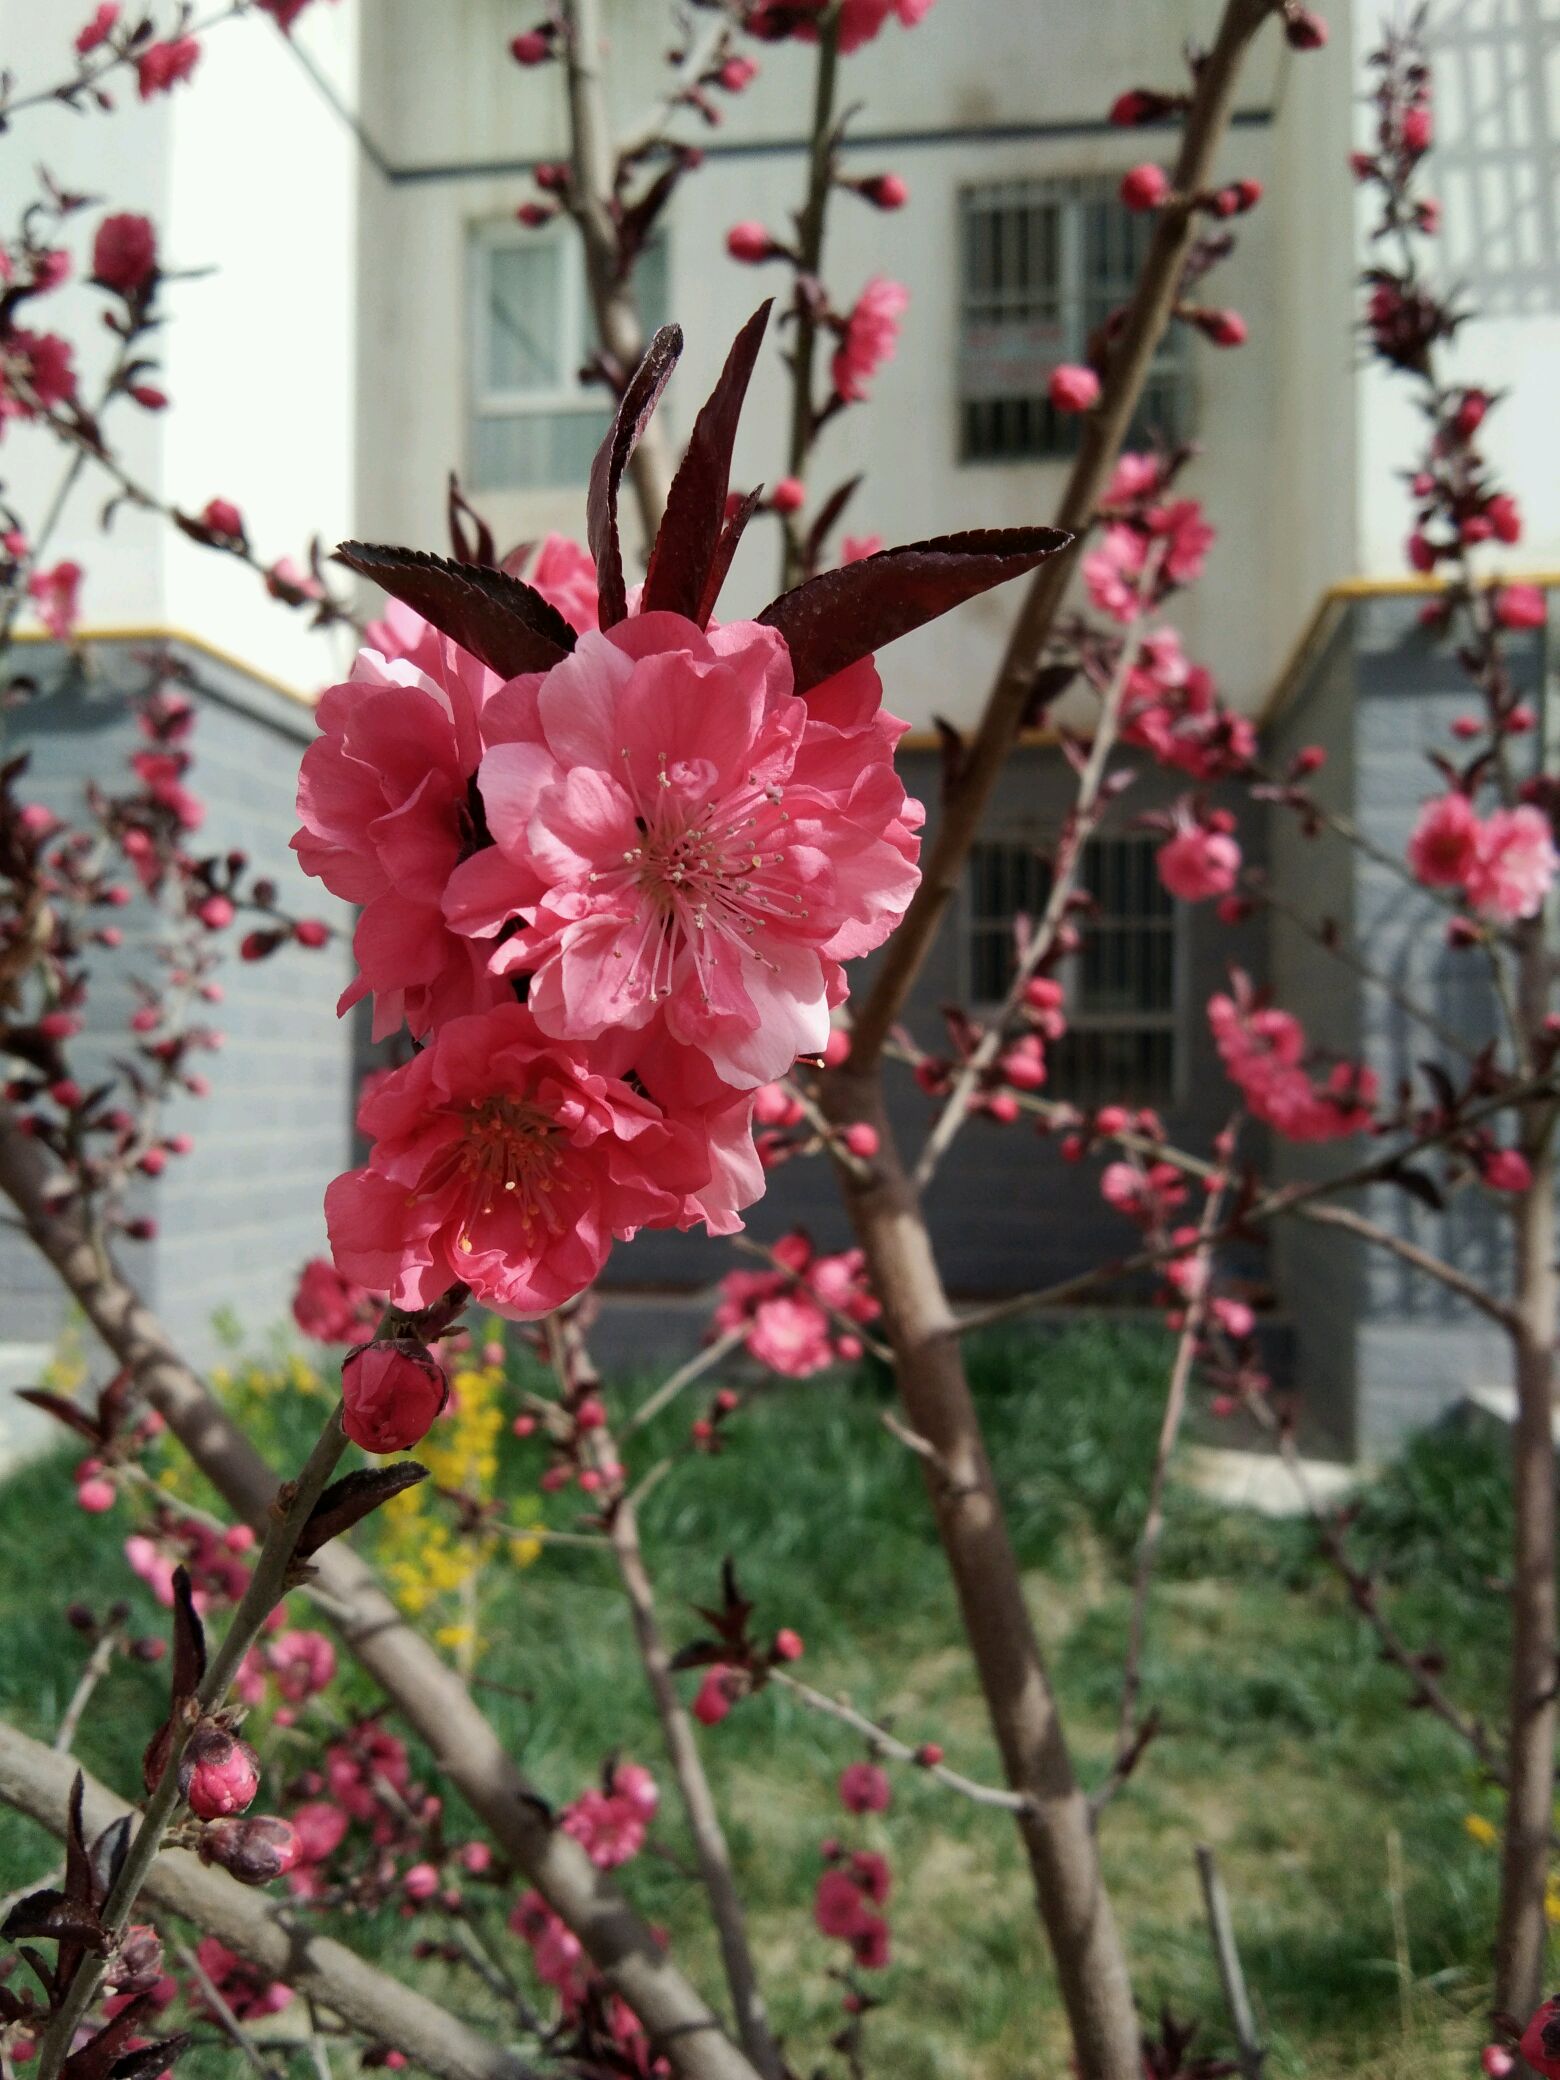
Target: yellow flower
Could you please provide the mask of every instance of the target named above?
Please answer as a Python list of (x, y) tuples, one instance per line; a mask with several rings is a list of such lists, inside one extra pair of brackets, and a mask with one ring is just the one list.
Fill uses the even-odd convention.
[(1465, 1816), (1464, 1824), (1465, 1830), (1475, 1842), (1486, 1848), (1495, 1846), (1498, 1841), (1498, 1831), (1494, 1824), (1484, 1816), (1473, 1811)]
[(1552, 1924), (1560, 1924), (1560, 1886), (1552, 1879), (1547, 1883), (1544, 1903), (1546, 1918)]

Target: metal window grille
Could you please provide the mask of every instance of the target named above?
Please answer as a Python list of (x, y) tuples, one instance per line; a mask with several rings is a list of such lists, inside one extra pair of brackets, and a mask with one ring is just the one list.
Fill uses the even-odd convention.
[[(960, 455), (965, 462), (1036, 459), (1071, 455), (1078, 441), (1079, 417), (1054, 411), (1046, 394), (1050, 372), (1058, 363), (1083, 359), (1092, 333), (1130, 297), (1154, 227), (1152, 215), (1127, 211), (1110, 180), (1008, 181), (967, 188), (961, 196)], [(1191, 367), (1185, 327), (1171, 326), (1155, 360), (1129, 438), (1142, 443), (1156, 436), (1170, 444), (1185, 438), (1191, 422)]]
[[(579, 242), (564, 226), (541, 234), (510, 223), (475, 226), (470, 249), (470, 318), (471, 398), (468, 475), (475, 490), (560, 488), (586, 484), (592, 458), (610, 422), (610, 406), (602, 386), (585, 384), (578, 373), (592, 351), (595, 336)], [(654, 239), (640, 258), (636, 279), (647, 328), (662, 323), (669, 294), (666, 244)]]
[[(1177, 1079), (1178, 930), (1175, 905), (1158, 878), (1153, 838), (1137, 833), (1098, 837), (1087, 847), (1079, 878), (1096, 906), (1082, 922), (1082, 945), (1060, 975), (1067, 992), (1068, 1032), (1048, 1053), (1050, 1094), (1087, 1106), (1110, 1100), (1161, 1105), (1174, 1099)], [(988, 840), (972, 848), (967, 881), (969, 995), (976, 1007), (992, 1007), (1004, 998), (1015, 974), (1015, 926), (1020, 916), (1036, 917), (1045, 903), (1051, 880), (1049, 865), (1030, 844)]]

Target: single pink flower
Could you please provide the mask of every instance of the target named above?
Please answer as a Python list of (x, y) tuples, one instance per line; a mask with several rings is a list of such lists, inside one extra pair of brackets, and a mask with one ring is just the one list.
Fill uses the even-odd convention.
[(382, 1311), (383, 1302), (343, 1276), (327, 1258), (313, 1258), (302, 1267), (292, 1301), (292, 1314), (301, 1333), (316, 1341), (329, 1344), (354, 1344), (372, 1331)]
[(103, 0), (92, 16), (74, 38), (74, 47), (79, 55), (86, 56), (106, 42), (117, 23), (121, 12), (118, 0)]
[(901, 726), (882, 713), (877, 672), (866, 660), (797, 700), (784, 641), (754, 623), (701, 630), (677, 615), (649, 614), (585, 638), (551, 673), (516, 681), (484, 719), (492, 735), (507, 734), (484, 758), (478, 783), (494, 847), (466, 860), (452, 879), (444, 908), (456, 929), (493, 939), (518, 915), (527, 927), (496, 944), (491, 965), (499, 974), (530, 973), (528, 1003), (544, 1033), (585, 1042), (636, 1031), (696, 1051), (732, 1089), (751, 1089), (783, 1074), (798, 1055), (819, 1051), (829, 1039), (829, 1008), (846, 994), (841, 963), (875, 948), (898, 921), (915, 887), (920, 805), (909, 801), (891, 765)]
[(1416, 878), (1426, 887), (1459, 888), (1466, 883), (1476, 856), (1481, 830), (1480, 820), (1469, 798), (1458, 791), (1428, 801), (1420, 811), (1408, 842), (1406, 859)]
[(859, 1814), (884, 1812), (888, 1809), (891, 1799), (889, 1780), (880, 1766), (869, 1762), (859, 1762), (847, 1766), (841, 1773), (838, 1784), (838, 1791), (842, 1803), (848, 1811)]
[(237, 539), (243, 538), (245, 531), (242, 513), (234, 502), (215, 496), (204, 507), (200, 516), (202, 523), (214, 533)]
[(310, 4), (312, 0), (255, 0), (260, 11), (271, 16), (285, 33), (290, 34), (292, 27)]
[(707, 1669), (691, 1708), (694, 1717), (706, 1727), (718, 1724), (728, 1716), (733, 1706), (734, 1698), (730, 1678), (732, 1672), (723, 1665), (717, 1664)]
[(135, 59), (139, 97), (144, 101), (171, 90), (173, 86), (190, 78), (201, 55), (201, 47), (197, 38), (188, 34), (146, 45)]
[(68, 559), (47, 569), (36, 570), (28, 577), (27, 592), (47, 632), (58, 641), (68, 642), (72, 639), (79, 617), (79, 594), (83, 574), (80, 564)]
[(8, 418), (34, 418), (40, 410), (46, 412), (74, 397), (77, 385), (73, 346), (58, 334), (38, 334), (17, 326), (0, 333), (0, 435)]
[(1542, 907), (1560, 864), (1548, 818), (1535, 806), (1525, 804), (1492, 812), (1479, 833), (1476, 854), (1464, 880), (1471, 907), (1485, 917), (1509, 921), (1534, 917)]
[(1500, 625), (1514, 631), (1543, 627), (1547, 617), (1547, 600), (1545, 592), (1539, 587), (1527, 583), (1500, 587), (1495, 596), (1495, 614)]
[(814, 1921), (821, 1934), (840, 1940), (851, 1941), (866, 1916), (866, 1909), (862, 1890), (845, 1869), (835, 1866), (825, 1870), (819, 1877), (814, 1899)]
[(551, 532), (545, 538), (527, 580), (531, 586), (556, 608), (579, 634), (598, 628), (599, 622), (596, 567), (588, 551), (566, 536)]
[(1235, 838), (1226, 832), (1207, 827), (1182, 810), (1175, 834), (1157, 851), (1156, 862), (1161, 882), (1171, 895), (1183, 901), (1199, 902), (1228, 893), (1236, 884), (1242, 861), (1241, 849)]
[(375, 1038), (386, 1037), (404, 1021), (419, 1038), (438, 1020), (488, 1007), (505, 993), (486, 972), (480, 950), (446, 926), (442, 906), (446, 887), (459, 861), (479, 843), (470, 787), (481, 757), (477, 714), (499, 680), (476, 660), (405, 610), (394, 607), (376, 633), (400, 654), (360, 651), (350, 679), (325, 691), (316, 712), (322, 735), (303, 755), (297, 805), (302, 826), (291, 842), (303, 868), (345, 901), (363, 906), (353, 941), (360, 973), (340, 999), (339, 1011), (372, 994)]
[(104, 218), (94, 237), (92, 261), (93, 280), (102, 286), (130, 297), (144, 289), (158, 271), (157, 233), (150, 219), (137, 213), (119, 212)]
[(908, 306), (910, 294), (901, 284), (879, 275), (869, 280), (844, 322), (844, 330), (830, 368), (836, 395), (848, 402), (861, 402), (869, 395), (869, 381), (879, 367), (893, 358), (897, 346), (899, 322)]
[(511, 1317), (531, 1318), (564, 1303), (593, 1281), (617, 1240), (646, 1225), (686, 1225), (699, 1216), (695, 1201), (712, 1176), (708, 1143), (700, 1128), (670, 1123), (654, 1103), (540, 1030), (530, 1009), (510, 1002), (487, 1013), (448, 1021), (411, 1063), (389, 1075), (360, 1108), (359, 1125), (375, 1141), (369, 1165), (336, 1179), (326, 1193), (327, 1220), (338, 1268), (409, 1309), (425, 1307), (458, 1281), (470, 1286), (479, 1303)]
[(883, 537), (877, 533), (864, 536), (846, 536), (842, 539), (840, 555), (841, 566), (864, 560), (881, 552), (884, 546)]
[(1053, 369), (1048, 384), (1048, 396), (1053, 408), (1062, 413), (1081, 413), (1092, 409), (1099, 401), (1102, 391), (1099, 377), (1093, 369), (1081, 364), (1062, 364)]

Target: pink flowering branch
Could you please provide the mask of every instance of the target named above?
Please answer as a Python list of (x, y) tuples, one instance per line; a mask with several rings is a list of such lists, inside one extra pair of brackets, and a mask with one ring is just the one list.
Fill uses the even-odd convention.
[(673, 1680), (671, 1659), (657, 1616), (654, 1590), (641, 1545), (634, 1497), (627, 1491), (599, 1393), (600, 1384), (577, 1318), (554, 1315), (546, 1323), (550, 1357), (563, 1394), (565, 1411), (572, 1414), (589, 1467), (604, 1484), (602, 1515), (629, 1608), (637, 1647), (685, 1813), (719, 1942), (741, 2043), (763, 2080), (784, 2080), (785, 2064), (770, 2028), (725, 1835), (688, 1712)]
[[(155, 1912), (176, 1916), (209, 1933), (272, 1978), (283, 1978), (296, 1990), (376, 2044), (387, 2044), (443, 2080), (528, 2080), (532, 2069), (511, 2053), (484, 2040), (458, 2016), (370, 1964), (333, 1938), (315, 1933), (260, 1894), (182, 1848), (164, 1848), (149, 1867), (142, 1897)], [(64, 1839), (76, 1764), (0, 1721), (0, 1801)], [(91, 1777), (84, 1778), (84, 1819), (90, 1837), (129, 1815), (125, 1802)]]
[[(142, 100), (164, 90), (193, 71), (200, 37), (246, 11), (247, 0), (237, 0), (198, 20), (188, 0), (180, 0), (163, 38), (155, 38), (148, 17), (145, 31), (119, 24), (120, 6), (100, 6), (76, 38), (77, 65), (73, 75), (50, 86), (15, 94), (8, 74), (0, 83), (0, 128), (8, 127), (15, 115), (54, 103), (78, 111), (89, 104), (109, 113), (115, 107), (103, 84), (120, 72), (135, 69)], [(181, 54), (171, 67), (165, 59), (146, 63), (148, 51), (165, 52), (173, 50)], [(193, 55), (184, 56), (190, 45), (196, 46)]]
[[(345, 1447), (338, 1406), (333, 1409), (299, 1476), (279, 1489), (271, 1509), (271, 1523), (248, 1584), (219, 1647), (190, 1698), (175, 1700), (183, 1722), (171, 1721), (163, 1768), (98, 1917), (111, 1945), (121, 1936), (187, 1789), (182, 1762), (198, 1728), (221, 1711), (240, 1665), (291, 1582), (298, 1546)], [(78, 2030), (103, 1984), (105, 1959), (88, 1952), (82, 1956), (40, 2046), (38, 2080), (58, 2080)]]
[[(1122, 705), (1135, 655), (1139, 618), (1136, 614), (1124, 633), (1117, 662), (1101, 698), (1094, 729), (1056, 850), (1044, 909), (1023, 944), (1005, 1001), (959, 1070), (912, 1170), (912, 1184), (923, 1193), (968, 1115), (983, 1078), (994, 1066), (1023, 1008), (1030, 982), (1053, 960), (1075, 899), (1085, 850), (1124, 777), (1110, 774), (1110, 761), (1116, 747)], [(1153, 592), (1153, 565), (1145, 572), (1141, 598)]]

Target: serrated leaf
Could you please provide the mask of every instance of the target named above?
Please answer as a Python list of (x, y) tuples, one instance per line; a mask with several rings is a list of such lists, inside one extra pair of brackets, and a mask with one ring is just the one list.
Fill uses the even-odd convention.
[(0, 1935), (13, 1942), (25, 1939), (54, 1941), (91, 1949), (98, 1955), (106, 1955), (110, 1947), (110, 1941), (95, 1910), (86, 1904), (70, 1899), (61, 1890), (45, 1889), (29, 1895), (15, 1905), (0, 1928)]
[(804, 694), (882, 646), (938, 618), (970, 598), (1028, 572), (1072, 542), (1072, 536), (1049, 527), (967, 532), (883, 551), (808, 580), (774, 600), (756, 619), (782, 634), (791, 653), (796, 693)]
[(612, 424), (592, 463), (587, 499), (587, 529), (589, 546), (597, 567), (600, 628), (606, 631), (626, 617), (627, 604), (617, 509), (619, 491), (629, 461), (680, 357), (684, 339), (680, 328), (674, 325), (662, 327), (653, 337), (639, 365), (626, 386)]
[[(450, 470), (447, 484), (447, 520), (453, 554), (458, 562), (494, 568), (498, 562), (493, 534), (485, 519), (469, 502), (462, 491), (457, 472)], [(466, 524), (469, 520), (472, 531), (468, 536)]]
[(669, 611), (697, 620), (709, 590), (709, 579), (725, 530), (731, 459), (741, 412), (772, 308), (772, 299), (764, 302), (738, 333), (715, 386), (695, 422), (686, 451), (674, 477), (663, 516), (649, 560), (642, 599), (642, 612)]
[(526, 582), (495, 569), (468, 563), (457, 563), (416, 550), (350, 541), (339, 545), (335, 559), (376, 583), (507, 680), (524, 673), (548, 670), (573, 649), (577, 634), (560, 613)]
[(132, 1837), (132, 1819), (127, 1812), (111, 1823), (92, 1842), (89, 1853), (93, 1885), (93, 1898), (99, 1900), (105, 1899), (117, 1879)]
[(116, 2059), (109, 2071), (108, 2080), (156, 2080), (177, 2060), (193, 2041), (192, 2033), (179, 2031), (134, 2050)]
[(352, 1472), (330, 1485), (320, 1497), (303, 1528), (295, 1550), (295, 1557), (303, 1560), (319, 1550), (326, 1542), (344, 1533), (394, 1497), (428, 1478), (428, 1468), (414, 1461)]

